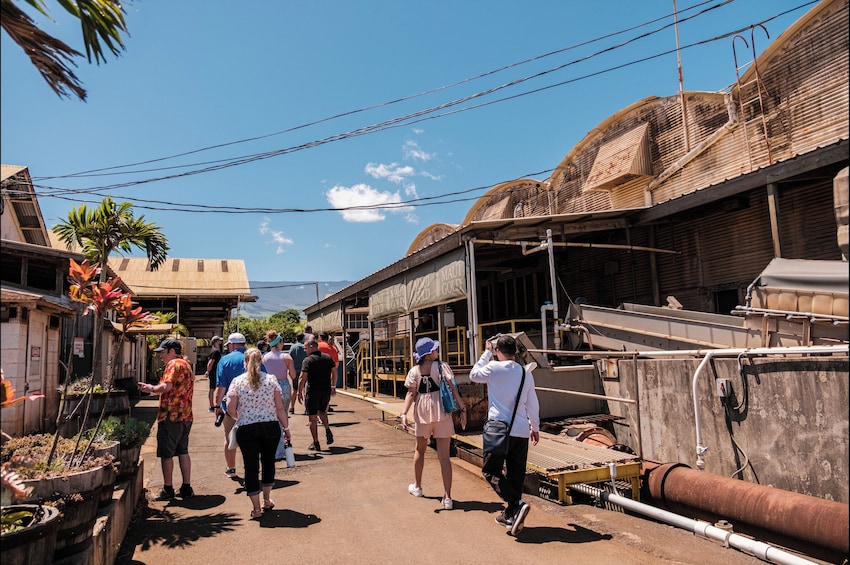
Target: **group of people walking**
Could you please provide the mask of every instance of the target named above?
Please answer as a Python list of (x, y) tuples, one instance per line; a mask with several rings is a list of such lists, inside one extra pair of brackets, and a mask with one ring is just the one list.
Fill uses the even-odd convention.
[[(282, 351), (281, 335), (272, 330), (264, 336), (270, 350), (264, 354), (257, 348), (248, 348), (243, 334), (231, 333), (226, 341), (229, 352), (225, 354), (218, 349), (224, 340), (216, 335), (205, 374), (210, 380), (210, 408), (224, 432), (225, 476), (236, 478), (236, 448), (229, 439), (235, 426), (235, 438), (243, 458), (245, 491), (252, 503), (251, 518), (259, 518), (275, 505), (270, 496), (275, 476), (275, 462), (280, 459), (279, 444), (290, 441), (289, 416), (294, 413), (296, 399), (305, 405), (312, 439), (310, 449), (319, 452), (318, 421), (323, 425), (328, 446), (335, 442), (327, 417), (331, 397), (335, 395), (338, 358), (325, 351), (337, 352), (326, 335), (305, 340), (301, 333), (288, 353)], [(539, 406), (532, 373), (516, 361), (517, 345), (513, 337), (505, 335), (486, 342), (485, 350), (469, 373), (471, 381), (488, 384), (488, 419), (508, 423), (509, 435), (506, 452), (487, 452), (486, 445), (482, 473), (507, 506), (495, 521), (517, 536), (531, 507), (521, 499), (529, 445), (539, 442)], [(422, 481), (426, 450), (431, 436), (435, 439), (444, 492), (441, 502), (445, 510), (452, 510), (452, 467), (449, 454), (451, 437), (455, 433), (453, 415), (442, 406), (441, 385), (447, 386), (459, 410), (461, 427), (467, 428), (467, 408), (455, 384), (453, 370), (439, 359), (439, 342), (424, 337), (416, 342), (413, 366), (405, 378), (406, 394), (401, 416), (402, 428), (410, 429), (407, 413), (413, 408), (415, 444), (413, 461), (414, 481), (407, 489), (415, 497), (423, 497)], [(166, 366), (159, 384), (138, 383), (142, 392), (160, 395), (157, 436), (157, 456), (161, 462), (164, 485), (158, 498), (165, 501), (178, 495), (173, 486), (173, 458), (177, 456), (183, 481), (178, 493), (185, 498), (193, 496), (188, 445), (193, 419), (194, 372), (183, 356), (180, 341), (166, 338), (156, 350)]]

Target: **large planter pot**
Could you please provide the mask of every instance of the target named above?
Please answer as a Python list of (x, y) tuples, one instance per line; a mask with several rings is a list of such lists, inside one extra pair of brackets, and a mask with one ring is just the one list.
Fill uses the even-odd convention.
[[(106, 473), (104, 480), (99, 503), (100, 508), (108, 506), (112, 501), (114, 491), (114, 487), (117, 479), (117, 473), (113, 468), (113, 473)], [(103, 456), (107, 455), (111, 456), (113, 461), (118, 461), (120, 454), (120, 443), (115, 440), (108, 442), (107, 446), (92, 450), (95, 456)]]
[(92, 532), (95, 522), (104, 484), (109, 484), (115, 477), (114, 465), (110, 463), (95, 468), (73, 472), (58, 476), (36, 479), (29, 479), (22, 481), (25, 487), (31, 487), (32, 491), (24, 502), (40, 500), (50, 501), (58, 507), (60, 512), (59, 527), (57, 534), (54, 554), (57, 559), (84, 550), (91, 542)]
[(138, 466), (142, 444), (140, 444), (132, 447), (122, 448), (119, 449), (117, 479), (119, 481), (131, 476)]
[[(85, 426), (89, 429), (95, 426), (105, 405), (104, 417), (115, 416), (124, 421), (130, 416), (130, 403), (127, 391), (123, 390), (113, 391), (106, 393), (97, 393), (92, 395)], [(63, 437), (73, 437), (78, 433), (83, 425), (85, 406), (88, 401), (87, 395), (83, 394), (70, 393), (66, 396), (59, 431)]]
[(24, 504), (2, 507), (2, 513), (22, 511), (30, 512), (39, 517), (25, 528), (0, 535), (0, 542), (4, 565), (47, 565), (53, 562), (60, 515), (59, 510), (53, 507)]
[(54, 553), (54, 560), (63, 558), (83, 551), (92, 543), (93, 529), (97, 519), (102, 486), (91, 491), (79, 493), (63, 498), (59, 507), (60, 511), (60, 517)]
[(101, 489), (103, 485), (109, 481), (111, 475), (115, 476), (112, 463), (103, 466), (81, 471), (69, 472), (63, 475), (46, 478), (23, 480), (25, 487), (32, 487), (33, 490), (24, 502), (34, 502), (38, 500), (48, 500), (79, 493), (86, 493)]

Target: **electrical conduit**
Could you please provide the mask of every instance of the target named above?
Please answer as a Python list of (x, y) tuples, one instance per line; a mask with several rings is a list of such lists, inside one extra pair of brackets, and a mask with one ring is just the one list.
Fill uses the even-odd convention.
[(705, 466), (704, 454), (708, 450), (708, 446), (703, 445), (699, 410), (698, 381), (703, 370), (713, 357), (727, 357), (743, 355), (748, 356), (752, 355), (825, 354), (839, 353), (848, 354), (850, 347), (845, 346), (813, 346), (760, 348), (746, 349), (719, 349), (706, 351), (703, 359), (694, 373), (692, 383), (692, 396), (694, 412), (696, 439), (696, 453), (697, 457), (696, 466), (699, 470), (704, 470)]
[(585, 484), (568, 485), (570, 489), (595, 497), (628, 510), (689, 531), (706, 538), (715, 540), (745, 552), (767, 562), (785, 565), (816, 565), (816, 563), (767, 544), (714, 526), (708, 523), (692, 519), (595, 488)]

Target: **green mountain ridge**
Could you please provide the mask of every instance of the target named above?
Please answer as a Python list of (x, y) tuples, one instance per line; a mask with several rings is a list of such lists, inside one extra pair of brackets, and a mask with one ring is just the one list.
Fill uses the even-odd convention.
[(319, 300), (344, 288), (353, 283), (349, 281), (249, 281), (251, 294), (258, 297), (257, 302), (241, 304), (239, 314), (254, 319), (262, 319), (288, 309), (296, 309), (303, 315), (304, 308), (317, 302), (317, 295)]

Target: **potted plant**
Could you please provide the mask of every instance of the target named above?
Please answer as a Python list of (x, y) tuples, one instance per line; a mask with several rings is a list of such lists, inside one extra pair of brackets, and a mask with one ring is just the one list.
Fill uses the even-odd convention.
[(104, 420), (100, 430), (104, 439), (118, 441), (118, 479), (125, 477), (134, 472), (139, 460), (141, 447), (149, 435), (151, 427), (148, 423), (131, 417), (125, 421), (113, 416)]
[[(49, 434), (35, 434), (6, 440), (0, 449), (0, 461), (15, 472), (26, 493), (22, 502), (56, 507), (60, 514), (54, 557), (59, 558), (78, 551), (88, 540), (91, 535), (104, 486), (114, 483), (115, 472), (112, 455), (96, 455), (98, 448), (106, 447), (106, 443), (89, 440), (86, 448), (81, 448), (82, 434), (75, 439), (59, 438)], [(3, 489), (2, 504), (7, 505), (12, 503), (9, 490)]]
[[(111, 490), (115, 480), (114, 456), (107, 451), (118, 448), (119, 441), (113, 440), (111, 445), (105, 443), (99, 431), (106, 409), (106, 402), (97, 414), (92, 432), (78, 431), (73, 438), (62, 438), (59, 432), (63, 418), (70, 382), (66, 381), (62, 395), (56, 434), (38, 434), (15, 438), (4, 435), (0, 457), (0, 462), (14, 475), (20, 490), (3, 488), (2, 503), (11, 506), (13, 493), (27, 502), (54, 507), (60, 515), (53, 559), (60, 559), (85, 547), (91, 536), (104, 488), (108, 489), (108, 501), (112, 497)], [(85, 260), (81, 265), (71, 259), (71, 299), (86, 305), (86, 313), (92, 312), (101, 320), (109, 310), (115, 310), (122, 325), (122, 337), (131, 326), (148, 324), (148, 313), (142, 313), (119, 288), (118, 279), (96, 283), (100, 268), (91, 268)], [(87, 421), (96, 388), (91, 382), (86, 388), (86, 403), (80, 428), (85, 431), (88, 427)], [(14, 399), (3, 382), (3, 407)], [(24, 523), (23, 515), (10, 515), (9, 520)], [(6, 555), (4, 542), (4, 564)]]
[[(3, 562), (15, 565), (35, 565), (52, 563), (59, 525), (59, 510), (54, 507), (38, 504), (22, 504), (18, 503), (0, 507), (0, 543), (3, 549)], [(2, 467), (2, 489), (13, 501), (22, 499), (29, 493), (10, 463), (4, 463)]]

